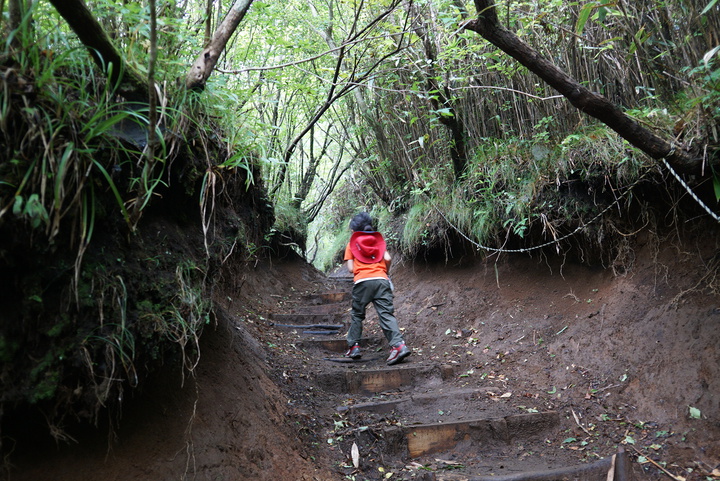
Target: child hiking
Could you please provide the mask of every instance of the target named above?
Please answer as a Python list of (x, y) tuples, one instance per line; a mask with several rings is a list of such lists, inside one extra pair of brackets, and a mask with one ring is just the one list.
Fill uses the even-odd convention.
[(348, 269), (353, 275), (351, 322), (347, 336), (348, 350), (345, 356), (356, 360), (362, 356), (359, 344), (363, 328), (367, 305), (372, 302), (378, 315), (380, 326), (391, 347), (390, 355), (387, 360), (388, 365), (397, 364), (411, 354), (411, 350), (406, 346), (398, 327), (397, 321), (394, 315), (393, 290), (388, 274), (392, 258), (386, 248), (386, 243), (381, 233), (374, 230), (372, 219), (368, 213), (363, 212), (356, 215), (350, 222), (350, 228), (353, 232), (349, 243), (346, 247), (344, 257)]

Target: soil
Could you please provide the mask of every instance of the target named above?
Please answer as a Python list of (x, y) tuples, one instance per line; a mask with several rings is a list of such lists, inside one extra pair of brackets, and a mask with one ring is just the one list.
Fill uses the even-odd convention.
[[(619, 275), (609, 268), (591, 267), (550, 254), (458, 258), (445, 262), (396, 260), (393, 270), (396, 312), (412, 355), (398, 367), (413, 372), (411, 385), (374, 394), (343, 391), (346, 373), (386, 368), (387, 346), (370, 307), (365, 329), (364, 359), (350, 364), (324, 359), (342, 356), (316, 348), (313, 339), (342, 339), (342, 332), (333, 336), (303, 334), (303, 329), (278, 327), (272, 316), (302, 311), (321, 313), (317, 294), (350, 290), (341, 272), (329, 278), (298, 259), (249, 262), (214, 293), (216, 321), (203, 332), (200, 362), (191, 374), (169, 368), (126, 401), (120, 428), (109, 437), (105, 426), (71, 432), (77, 442), (58, 445), (29, 428), (29, 435), (4, 431), (4, 447), (14, 443), (9, 480), (247, 480), (431, 479), (454, 475), (459, 479), (520, 469), (587, 463), (613, 455), (621, 447), (631, 455), (634, 478), (697, 480), (720, 479), (720, 304), (716, 291), (717, 246), (703, 238), (659, 241), (650, 236), (634, 245), (632, 266)], [(444, 452), (413, 457), (392, 438), (392, 429), (406, 425), (556, 412), (559, 425), (536, 436), (516, 436), (507, 446), (466, 442)], [(399, 404), (383, 414), (362, 411), (362, 404), (406, 399), (411, 394), (418, 404)], [(349, 302), (339, 301), (324, 308), (347, 322)], [(354, 442), (359, 447), (359, 466), (355, 469), (350, 453)]]

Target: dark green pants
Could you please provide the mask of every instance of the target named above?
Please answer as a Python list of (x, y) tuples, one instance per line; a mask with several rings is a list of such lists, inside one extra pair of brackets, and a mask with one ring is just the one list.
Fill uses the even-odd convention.
[(390, 345), (394, 346), (403, 341), (394, 313), (393, 294), (389, 280), (383, 279), (371, 279), (354, 284), (352, 292), (352, 301), (351, 322), (347, 337), (349, 347), (359, 342), (362, 336), (363, 322), (366, 316), (366, 306), (372, 302), (378, 315), (381, 328)]

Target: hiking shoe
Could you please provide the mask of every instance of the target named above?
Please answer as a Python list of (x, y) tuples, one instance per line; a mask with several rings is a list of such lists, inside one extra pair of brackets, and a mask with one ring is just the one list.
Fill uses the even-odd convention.
[(356, 343), (351, 347), (349, 349), (345, 354), (344, 357), (346, 357), (352, 359), (357, 359), (361, 358), (362, 354), (361, 353), (359, 344)]
[(392, 365), (396, 364), (400, 362), (411, 354), (411, 350), (403, 342), (393, 347), (392, 347), (389, 358), (387, 360), (387, 365)]

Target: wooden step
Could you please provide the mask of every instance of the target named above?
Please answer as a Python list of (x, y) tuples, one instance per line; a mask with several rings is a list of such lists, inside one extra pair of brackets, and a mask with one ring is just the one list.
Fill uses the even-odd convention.
[(558, 425), (560, 421), (559, 414), (554, 411), (536, 413), (525, 413), (490, 419), (481, 419), (443, 423), (437, 423), (404, 427), (409, 456), (415, 458), (431, 453), (452, 450), (461, 442), (469, 441), (480, 446), (487, 445), (491, 446), (499, 443), (508, 444), (517, 438), (527, 439), (541, 434)]
[[(409, 458), (417, 458), (427, 454), (453, 450), (461, 444), (471, 444), (478, 449), (486, 449), (509, 444), (516, 439), (526, 440), (540, 435), (553, 428), (557, 427), (560, 422), (560, 415), (554, 411), (545, 412), (518, 414), (496, 418), (487, 418), (441, 423), (424, 424), (389, 428), (390, 432), (401, 428)], [(387, 432), (388, 438), (397, 438), (397, 433)], [(402, 449), (403, 446), (395, 444), (396, 448)]]
[(269, 317), (274, 324), (287, 325), (302, 325), (325, 324), (343, 324), (342, 319), (343, 318), (342, 314), (273, 314)]
[(323, 372), (318, 376), (317, 381), (322, 388), (332, 392), (351, 393), (365, 395), (408, 388), (417, 385), (436, 386), (442, 384), (442, 371), (437, 365), (405, 364), (400, 364), (386, 369), (343, 369), (334, 373)]
[[(461, 411), (461, 415), (471, 418), (473, 413), (476, 417), (479, 411), (487, 411), (489, 407), (494, 412), (498, 413), (503, 409), (495, 402), (488, 399), (489, 395), (494, 394), (498, 388), (488, 386), (481, 388), (475, 388), (439, 390), (423, 394), (418, 394), (400, 398), (396, 397), (390, 400), (365, 402), (347, 406), (341, 406), (337, 407), (337, 412), (368, 412), (380, 414), (395, 412), (397, 416), (409, 416), (416, 417), (423, 414), (423, 410), (431, 409), (433, 413), (440, 417), (447, 415), (457, 418), (457, 411)], [(438, 414), (437, 410), (438, 406), (442, 406), (443, 413)]]
[(351, 299), (351, 295), (350, 288), (347, 290), (321, 293), (304, 296), (305, 301), (309, 304), (314, 305), (330, 303), (349, 302)]
[(308, 338), (318, 339), (323, 338), (333, 339), (340, 335), (344, 330), (344, 326), (320, 325), (309, 325), (305, 326), (301, 325), (281, 325), (279, 324), (272, 327), (281, 330), (286, 330), (302, 336)]
[(322, 315), (346, 315), (349, 317), (351, 307), (350, 302), (338, 302), (336, 303), (332, 303), (312, 305), (305, 305), (287, 308), (286, 313), (289, 314), (301, 314), (305, 315), (309, 314)]
[(347, 275), (343, 276), (335, 276), (331, 278), (338, 287), (342, 287), (343, 285), (347, 285), (350, 289), (352, 286), (354, 281), (354, 277), (351, 275)]
[[(315, 338), (302, 340), (301, 346), (309, 350), (318, 351), (325, 351), (329, 353), (345, 353), (348, 349), (347, 341), (342, 332), (343, 337), (332, 339), (323, 339)], [(362, 350), (362, 354), (363, 358), (376, 358), (379, 354), (375, 351), (381, 350), (382, 365), (385, 365), (385, 361), (390, 349), (385, 349), (381, 346), (386, 346), (386, 341), (382, 338), (369, 338), (365, 337), (360, 339), (359, 343)]]
[(331, 292), (320, 294), (319, 296), (323, 303), (336, 303), (350, 301), (351, 299), (351, 292), (348, 290), (346, 291)]
[(594, 481), (634, 481), (635, 477), (632, 472), (630, 459), (625, 451), (621, 449), (615, 455), (600, 459), (592, 463), (569, 466), (545, 470), (530, 470), (519, 473), (500, 475), (482, 475), (476, 476), (464, 474), (446, 473), (439, 473), (433, 478), (437, 481), (566, 481), (571, 480)]
[[(303, 341), (301, 345), (307, 349), (328, 351), (334, 353), (345, 353), (348, 349), (346, 338), (339, 338), (337, 339), (308, 339)], [(366, 338), (362, 338), (359, 343), (362, 348), (365, 348), (371, 342)]]

